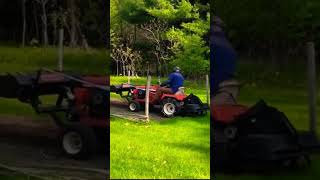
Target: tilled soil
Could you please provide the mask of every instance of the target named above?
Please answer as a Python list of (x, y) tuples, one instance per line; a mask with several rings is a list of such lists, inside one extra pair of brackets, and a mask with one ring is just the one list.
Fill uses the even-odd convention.
[[(138, 112), (130, 112), (128, 109), (128, 102), (124, 99), (111, 99), (110, 108), (110, 114), (113, 116), (115, 116), (126, 119), (138, 121), (139, 120), (145, 120), (145, 113), (144, 109)], [(163, 120), (167, 118), (163, 118), (157, 110), (151, 108), (150, 111), (150, 119), (155, 120)]]

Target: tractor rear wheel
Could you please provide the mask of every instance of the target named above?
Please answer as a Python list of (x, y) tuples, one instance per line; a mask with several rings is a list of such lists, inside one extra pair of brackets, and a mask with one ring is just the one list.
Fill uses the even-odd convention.
[(96, 151), (97, 147), (97, 139), (93, 129), (80, 124), (71, 124), (73, 125), (68, 125), (64, 130), (61, 136), (60, 141), (63, 152), (68, 156), (74, 159), (86, 159), (93, 155)]
[(165, 98), (164, 100), (163, 98), (161, 105), (162, 103), (161, 108), (161, 112), (164, 117), (173, 117), (176, 113), (177, 111), (178, 113), (178, 105), (179, 105), (177, 101), (175, 99), (169, 98)]

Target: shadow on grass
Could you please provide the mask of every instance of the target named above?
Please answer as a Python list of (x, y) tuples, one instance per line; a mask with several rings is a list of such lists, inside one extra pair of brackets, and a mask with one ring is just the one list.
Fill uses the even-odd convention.
[(280, 179), (281, 177), (286, 178), (290, 177), (290, 179), (299, 179), (303, 177), (309, 176), (312, 168), (312, 166), (296, 167), (287, 167), (279, 166), (281, 165), (275, 163), (273, 164), (257, 163), (255, 164), (247, 165), (246, 162), (242, 162), (237, 168), (235, 164), (233, 164), (233, 168), (223, 167), (225, 168), (214, 169), (214, 173), (218, 176), (232, 177), (236, 177), (240, 179), (239, 177), (241, 177), (245, 179), (271, 179), (269, 178), (276, 179)]
[(207, 155), (209, 159), (210, 153), (210, 147), (207, 147), (202, 144), (188, 143), (165, 143), (170, 147), (186, 150), (190, 150), (198, 152), (204, 155)]
[(196, 116), (198, 117), (194, 116), (193, 117), (191, 116), (179, 116), (172, 118), (168, 118), (159, 122), (159, 124), (167, 125), (180, 123), (181, 121), (185, 121), (194, 122), (204, 125), (208, 124), (209, 127), (210, 121), (210, 115), (205, 115), (207, 116)]

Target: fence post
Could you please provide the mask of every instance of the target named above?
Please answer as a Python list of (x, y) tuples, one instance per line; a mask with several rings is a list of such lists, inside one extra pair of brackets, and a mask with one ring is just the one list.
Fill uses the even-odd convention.
[(150, 87), (151, 81), (151, 77), (149, 74), (147, 77), (146, 95), (145, 98), (145, 112), (146, 120), (148, 123), (150, 119), (149, 118), (149, 97)]
[(130, 74), (131, 76), (130, 70), (128, 70), (128, 84), (130, 84)]
[(310, 126), (310, 130), (312, 133), (316, 133), (316, 109), (317, 101), (316, 82), (316, 70), (315, 55), (315, 51), (314, 42), (310, 41), (308, 42), (307, 43), (307, 47), (308, 67), (307, 72), (308, 70), (308, 79), (309, 99), (309, 106)]
[(59, 30), (59, 40), (58, 55), (58, 69), (61, 73), (63, 70), (63, 57), (64, 51), (63, 44), (64, 34), (64, 30), (65, 29), (61, 28)]

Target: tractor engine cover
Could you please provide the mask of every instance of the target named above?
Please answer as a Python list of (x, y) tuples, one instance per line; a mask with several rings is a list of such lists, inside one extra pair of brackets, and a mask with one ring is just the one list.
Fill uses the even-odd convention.
[(137, 89), (137, 95), (139, 99), (144, 99), (146, 95), (146, 91), (141, 89)]
[(132, 93), (133, 93), (133, 98), (136, 99), (144, 99), (146, 95), (146, 90), (144, 89), (134, 89)]
[(100, 117), (107, 117), (109, 114), (109, 94), (102, 90), (94, 88), (90, 89), (90, 97), (89, 102), (90, 114), (91, 116)]

